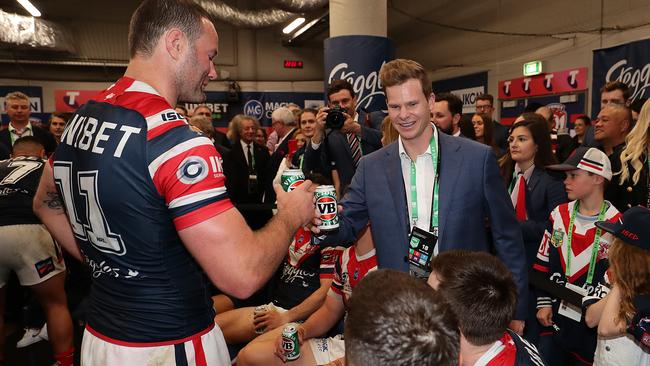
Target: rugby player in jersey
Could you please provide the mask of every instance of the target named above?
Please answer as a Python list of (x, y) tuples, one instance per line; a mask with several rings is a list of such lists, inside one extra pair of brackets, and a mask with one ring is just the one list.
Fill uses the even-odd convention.
[[(377, 269), (377, 264), (372, 236), (368, 226), (361, 233), (354, 245), (344, 250), (340, 256), (335, 267), (334, 278), (324, 302), (304, 323), (297, 325), (301, 357), (291, 362), (292, 366), (315, 365), (324, 365), (336, 361), (341, 362), (345, 354), (344, 341), (341, 335), (333, 337), (326, 337), (327, 333), (342, 319), (345, 314), (350, 297), (354, 289), (367, 273)], [(258, 337), (241, 350), (237, 358), (237, 364), (243, 366), (258, 365), (262, 366), (273, 365), (283, 365), (286, 361), (282, 352), (281, 341), (282, 335), (278, 332), (271, 332)]]
[(213, 62), (218, 50), (218, 35), (208, 12), (192, 0), (144, 0), (133, 14), (129, 31), (130, 61), (124, 76), (75, 112), (62, 135), (61, 143), (45, 168), (34, 203), (35, 211), (64, 248), (91, 268), (93, 282), (81, 352), (81, 365), (143, 365), (151, 363), (221, 365), (229, 363), (227, 348), (220, 330), (214, 323), (214, 311), (208, 289), (208, 279), (224, 292), (240, 298), (248, 297), (268, 280), (284, 258), (294, 233), (314, 215), (313, 195), (308, 192), (309, 181), (290, 193), (278, 191), (278, 213), (263, 229), (252, 231), (230, 201), (225, 187), (221, 158), (208, 138), (190, 130), (185, 119), (173, 110), (178, 100), (200, 104), (205, 98), (204, 88), (217, 76)]
[(432, 272), (428, 280), (429, 285), (439, 292), (450, 306), (451, 310), (456, 316), (460, 330), (460, 366), (484, 365), (489, 366), (541, 366), (545, 365), (535, 347), (508, 327), (515, 314), (517, 299), (517, 289), (511, 273), (499, 259), (487, 253), (452, 250), (440, 254), (430, 261)]

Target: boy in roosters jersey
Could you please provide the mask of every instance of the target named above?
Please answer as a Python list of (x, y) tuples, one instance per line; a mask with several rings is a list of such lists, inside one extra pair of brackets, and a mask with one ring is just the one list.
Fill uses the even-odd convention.
[[(282, 332), (281, 326), (292, 322), (303, 321), (321, 306), (326, 297), (334, 276), (334, 267), (343, 248), (339, 247), (322, 247), (314, 243), (311, 231), (301, 228), (296, 233), (285, 258), (270, 287), (272, 302), (266, 305), (268, 311), (256, 313), (253, 307), (243, 307), (221, 313), (215, 317), (215, 321), (223, 331), (225, 340), (229, 344), (238, 344), (251, 341), (261, 333), (268, 334), (264, 337), (270, 337), (269, 332), (273, 334), (273, 338)], [(330, 184), (329, 180), (321, 175), (312, 175), (308, 177), (315, 184), (309, 189), (313, 192), (319, 184)], [(223, 302), (223, 295), (216, 295), (215, 303)]]
[(513, 331), (507, 328), (514, 315), (517, 299), (516, 286), (510, 272), (499, 259), (487, 253), (455, 250), (442, 253), (431, 260), (432, 272), (428, 280), (429, 285), (441, 294), (458, 320), (460, 331), (460, 366), (483, 365), (481, 366), (545, 366), (535, 346), (530, 343)]
[[(604, 199), (604, 189), (606, 184), (612, 177), (610, 161), (604, 153), (594, 148), (579, 148), (563, 164), (548, 166), (547, 169), (564, 171), (568, 174), (564, 182), (570, 202), (556, 207), (551, 213), (549, 226), (541, 242), (533, 269), (546, 274), (549, 279), (583, 296), (598, 296), (598, 280), (603, 277), (608, 267), (607, 258), (609, 247), (613, 239), (612, 235), (594, 226), (597, 221), (615, 222), (621, 215), (612, 204)], [(596, 344), (596, 331), (585, 324), (584, 315), (581, 308), (559, 299), (553, 299), (542, 290), (538, 290), (537, 307), (537, 318), (542, 326), (547, 327), (540, 335), (539, 347), (541, 355), (548, 364), (592, 365)]]
[[(335, 267), (334, 279), (324, 304), (304, 322), (298, 326), (298, 334), (301, 345), (301, 357), (291, 362), (291, 366), (324, 365), (334, 361), (341, 363), (345, 354), (344, 341), (340, 335), (329, 338), (313, 338), (323, 336), (344, 316), (352, 291), (368, 272), (377, 269), (377, 265), (374, 246), (369, 228), (365, 227), (355, 245), (344, 250), (340, 256)], [(254, 365), (284, 365), (285, 360), (278, 342), (277, 332), (275, 336), (264, 335), (259, 337), (244, 348), (238, 355), (237, 364), (241, 366)]]
[(130, 61), (124, 76), (77, 111), (65, 130), (61, 143), (44, 170), (34, 202), (35, 212), (60, 244), (76, 258), (84, 261), (92, 270), (92, 288), (86, 315), (87, 325), (81, 348), (81, 365), (134, 365), (161, 364), (222, 365), (230, 362), (221, 332), (215, 324), (207, 278), (223, 291), (237, 297), (248, 297), (265, 283), (282, 261), (295, 231), (314, 217), (313, 195), (306, 191), (312, 183), (307, 181), (291, 193), (278, 191), (278, 213), (263, 229), (252, 231), (228, 199), (220, 157), (211, 141), (204, 135), (191, 131), (186, 122), (172, 107), (179, 100), (198, 103), (205, 99), (204, 89), (216, 76), (213, 60), (218, 50), (218, 35), (207, 11), (192, 0), (144, 0), (132, 16), (129, 32)]

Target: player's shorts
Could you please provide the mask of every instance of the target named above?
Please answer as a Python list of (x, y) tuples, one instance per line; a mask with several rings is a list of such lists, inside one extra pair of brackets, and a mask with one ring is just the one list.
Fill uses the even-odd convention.
[(22, 286), (31, 286), (44, 282), (55, 275), (65, 271), (65, 264), (60, 249), (44, 226), (40, 224), (28, 224), (24, 225), (14, 225), (0, 226), (0, 288), (5, 286), (10, 271), (15, 271)]
[(342, 335), (336, 335), (335, 337), (323, 338), (314, 338), (307, 340), (311, 349), (317, 365), (324, 365), (345, 356), (345, 349), (344, 340)]
[(219, 327), (214, 324), (205, 330), (184, 339), (152, 343), (137, 343), (115, 340), (105, 336), (88, 326), (84, 333), (81, 349), (81, 365), (92, 366), (98, 365), (107, 366), (142, 366), (149, 365), (172, 366), (215, 366), (230, 365), (230, 358), (223, 335)]

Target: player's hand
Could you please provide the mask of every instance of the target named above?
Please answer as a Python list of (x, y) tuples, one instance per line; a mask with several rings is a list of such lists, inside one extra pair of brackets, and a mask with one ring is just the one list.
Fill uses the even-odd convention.
[(524, 329), (525, 325), (525, 321), (521, 320), (512, 320), (509, 325), (509, 328), (518, 334), (518, 335), (523, 336)]
[(316, 122), (315, 133), (313, 137), (311, 138), (312, 142), (318, 143), (322, 143), (325, 127), (325, 123), (329, 108), (325, 107), (321, 107), (318, 111), (316, 117)]
[[(315, 204), (315, 197), (314, 200), (314, 216), (311, 221), (311, 226), (306, 226), (315, 234), (320, 234), (320, 229), (317, 227), (322, 223), (318, 209)], [(337, 207), (338, 207), (338, 214), (340, 215), (343, 211), (343, 206), (339, 204)]]
[(313, 219), (314, 213), (314, 189), (311, 181), (305, 180), (303, 183), (291, 192), (285, 192), (279, 184), (273, 184), (277, 199), (278, 215), (280, 219), (285, 221), (291, 227), (298, 227), (307, 225)]
[(552, 307), (542, 307), (544, 308), (540, 308), (537, 312), (537, 318), (540, 324), (546, 327), (549, 327), (553, 325), (552, 316)]
[[(284, 351), (282, 347), (282, 335), (279, 335), (276, 339), (276, 348), (274, 354), (284, 362), (286, 363), (287, 361), (285, 354), (284, 356)], [(300, 345), (302, 346), (305, 339), (304, 340), (304, 335), (305, 331), (301, 324), (297, 329), (298, 339)]]
[(348, 133), (359, 134), (361, 130), (361, 125), (352, 118), (353, 117), (346, 113), (343, 113), (346, 118), (346, 120), (341, 128), (341, 132), (346, 133)]
[(287, 312), (281, 313), (275, 310), (269, 310), (254, 317), (253, 321), (254, 329), (264, 329), (264, 332), (267, 332), (279, 327), (289, 322), (289, 321), (286, 317)]

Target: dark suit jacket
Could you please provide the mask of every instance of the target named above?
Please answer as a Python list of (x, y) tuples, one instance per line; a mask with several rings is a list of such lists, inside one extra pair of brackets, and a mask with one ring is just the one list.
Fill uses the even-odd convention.
[(10, 156), (10, 152), (4, 144), (0, 144), (0, 160), (4, 160), (9, 158)]
[[(340, 178), (342, 193), (350, 183), (355, 172), (355, 169), (351, 151), (347, 139), (347, 135), (338, 130), (332, 130), (327, 132), (326, 137), (317, 150), (313, 149), (310, 143), (306, 149), (305, 156), (305, 164), (308, 169), (319, 172), (325, 175), (329, 176), (332, 169), (337, 170)], [(381, 132), (373, 128), (362, 125), (361, 126), (361, 148), (363, 156), (369, 154), (381, 148)]]
[[(439, 200), (439, 251), (462, 249), (488, 252), (490, 247), (485, 228), (485, 219), (489, 218), (498, 256), (512, 272), (518, 289), (519, 297), (517, 319), (525, 319), (528, 287), (526, 263), (521, 231), (516, 219), (512, 204), (500, 176), (494, 155), (489, 147), (467, 139), (458, 138), (439, 133), (441, 155)], [(338, 232), (324, 239), (324, 243), (341, 244), (352, 242), (369, 220), (376, 249), (379, 267), (408, 271), (410, 267), (405, 260), (408, 250), (409, 225), (406, 196), (397, 141), (362, 159), (347, 193), (341, 202), (343, 206)]]
[(549, 217), (552, 210), (562, 203), (568, 202), (567, 196), (564, 185), (559, 176), (552, 175), (539, 167), (535, 167), (526, 186), (526, 211), (528, 215), (528, 220), (519, 222), (521, 227), (526, 251), (527, 262), (529, 266), (532, 266), (545, 230), (549, 221)]
[[(33, 136), (39, 139), (44, 146), (46, 153), (48, 156), (53, 153), (57, 146), (56, 142), (53, 136), (47, 131), (32, 124), (32, 128)], [(12, 145), (10, 133), (8, 127), (0, 132), (0, 143), (3, 144), (10, 152), (12, 149)]]
[(508, 134), (510, 126), (503, 125), (495, 120), (494, 123), (494, 140), (497, 147), (502, 151), (507, 151), (508, 145)]
[[(237, 205), (262, 204), (262, 199), (266, 188), (269, 184), (270, 179), (268, 175), (268, 165), (270, 156), (267, 149), (257, 144), (253, 143), (253, 153), (255, 161), (255, 171), (258, 181), (258, 191), (250, 194), (248, 190), (249, 178), (248, 166), (246, 162), (245, 153), (238, 140), (224, 158), (224, 172), (226, 176), (226, 185), (231, 201)], [(238, 207), (246, 220), (253, 229), (261, 228), (272, 216), (271, 210), (261, 210), (247, 209)]]
[(229, 142), (226, 134), (220, 131), (216, 130), (214, 132), (214, 140), (215, 144), (226, 147), (227, 148), (231, 148), (231, 146), (230, 142)]

